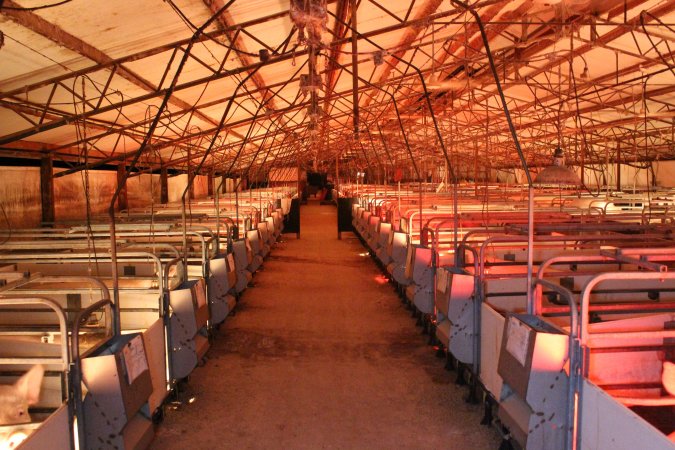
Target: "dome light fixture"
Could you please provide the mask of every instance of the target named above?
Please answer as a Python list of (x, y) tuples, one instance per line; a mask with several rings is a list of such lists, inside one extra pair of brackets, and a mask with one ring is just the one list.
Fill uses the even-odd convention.
[(563, 150), (559, 147), (557, 147), (553, 155), (553, 163), (538, 173), (533, 184), (540, 185), (575, 186), (580, 186), (581, 184), (580, 180), (576, 173), (571, 169), (565, 166)]

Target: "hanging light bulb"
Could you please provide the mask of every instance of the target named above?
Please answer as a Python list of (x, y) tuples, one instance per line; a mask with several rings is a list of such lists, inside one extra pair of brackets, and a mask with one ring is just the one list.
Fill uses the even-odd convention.
[(585, 63), (584, 66), (582, 73), (580, 75), (580, 79), (586, 81), (588, 81), (590, 78), (588, 67)]

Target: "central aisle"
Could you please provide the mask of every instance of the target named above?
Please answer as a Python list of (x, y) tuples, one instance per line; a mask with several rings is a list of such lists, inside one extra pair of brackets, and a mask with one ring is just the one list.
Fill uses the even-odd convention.
[(496, 432), (479, 424), (482, 408), (462, 401), (467, 391), (454, 385), (454, 373), (446, 372), (394, 292), (353, 234), (343, 232), (343, 240), (336, 240), (336, 208), (312, 202), (302, 207), (300, 240), (291, 234), (273, 249), (261, 272), (254, 276), (255, 286), (246, 291), (234, 317), (228, 318), (208, 354), (208, 362), (192, 374), (187, 392), (180, 395), (183, 400), (193, 397), (193, 403), (186, 402), (176, 410), (169, 410), (153, 444), (154, 449), (218, 448), (353, 449), (446, 448), (495, 449), (499, 444)]

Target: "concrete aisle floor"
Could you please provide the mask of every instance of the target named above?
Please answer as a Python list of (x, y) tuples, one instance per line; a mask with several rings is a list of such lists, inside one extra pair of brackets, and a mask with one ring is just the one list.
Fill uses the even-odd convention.
[(467, 390), (454, 385), (454, 372), (445, 371), (406, 310), (353, 234), (344, 232), (342, 241), (336, 239), (336, 208), (311, 202), (302, 208), (301, 240), (290, 234), (277, 246), (254, 279), (256, 286), (246, 291), (234, 317), (228, 318), (209, 352), (206, 365), (195, 370), (185, 391), (180, 396), (184, 404), (176, 409), (167, 408), (165, 421), (159, 427), (152, 449), (252, 448), (315, 449), (496, 449), (500, 442), (494, 429), (480, 425), (481, 407), (464, 403)]

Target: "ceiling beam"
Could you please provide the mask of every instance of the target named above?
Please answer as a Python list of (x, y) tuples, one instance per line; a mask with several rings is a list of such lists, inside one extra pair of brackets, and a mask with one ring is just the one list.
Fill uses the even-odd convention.
[[(5, 0), (4, 6), (20, 9), (1, 9), (0, 12), (18, 24), (48, 39), (57, 44), (91, 60), (98, 64), (110, 64), (115, 60), (97, 48), (89, 44), (36, 14), (30, 11), (20, 10), (21, 6), (12, 0)], [(147, 91), (155, 91), (156, 87), (149, 81), (134, 72), (120, 65), (117, 69), (117, 74), (129, 82)], [(194, 106), (172, 95), (168, 102), (184, 110), (191, 110)], [(194, 115), (213, 125), (218, 124), (215, 120), (200, 112), (195, 110)]]
[[(241, 35), (240, 30), (235, 27), (236, 22), (228, 11), (224, 11), (216, 18), (216, 23), (219, 29), (223, 31), (225, 35), (230, 42), (237, 57), (243, 67), (250, 67), (245, 71), (251, 78), (246, 82), (253, 85), (261, 95), (261, 102), (266, 103), (266, 107), (275, 109), (274, 99), (271, 96), (259, 71), (257, 71), (252, 67), (259, 61), (253, 59)], [(224, 7), (224, 0), (203, 0), (204, 4), (210, 10), (211, 14), (215, 14)]]
[[(68, 124), (76, 120), (102, 113), (108, 112), (164, 95), (167, 89), (158, 89), (153, 92), (100, 107), (95, 110), (90, 110), (77, 116), (72, 116), (36, 127), (0, 137), (0, 143), (7, 143), (17, 139), (23, 139), (32, 135)], [(111, 68), (119, 65), (126, 61), (135, 61), (177, 48), (185, 45), (189, 41), (183, 40), (168, 45), (162, 46), (82, 70), (69, 75), (60, 76), (50, 80), (36, 83), (28, 87), (0, 94), (0, 98), (12, 94), (19, 94), (44, 87), (52, 83), (62, 82), (71, 78), (94, 72), (103, 68)], [(448, 10), (434, 15), (405, 22), (366, 32), (360, 34), (360, 38), (367, 39), (409, 27), (424, 27), (431, 20), (439, 20), (458, 13), (458, 10)], [(174, 91), (195, 87), (213, 81), (248, 71), (262, 63), (256, 63), (251, 66), (222, 71), (212, 75), (178, 85)], [(286, 61), (307, 54), (307, 50), (303, 49), (272, 56), (272, 63)], [(266, 16), (257, 20), (249, 21), (239, 26), (251, 26), (271, 21), (287, 15), (288, 12)], [(502, 0), (482, 0), (474, 6), (478, 7), (487, 6)], [(333, 43), (342, 44), (348, 42), (349, 38), (342, 38)], [(209, 33), (210, 38), (223, 34)], [(197, 105), (197, 110), (205, 105)]]
[[(399, 63), (409, 49), (410, 45), (417, 39), (419, 35), (429, 24), (423, 20), (429, 19), (443, 2), (442, 0), (426, 0), (417, 12), (413, 21), (407, 28), (395, 48), (392, 54), (386, 57), (386, 60), (378, 77), (372, 84), (381, 85), (387, 81), (392, 71)], [(370, 97), (365, 97), (363, 101), (362, 107), (367, 107), (371, 101)]]

